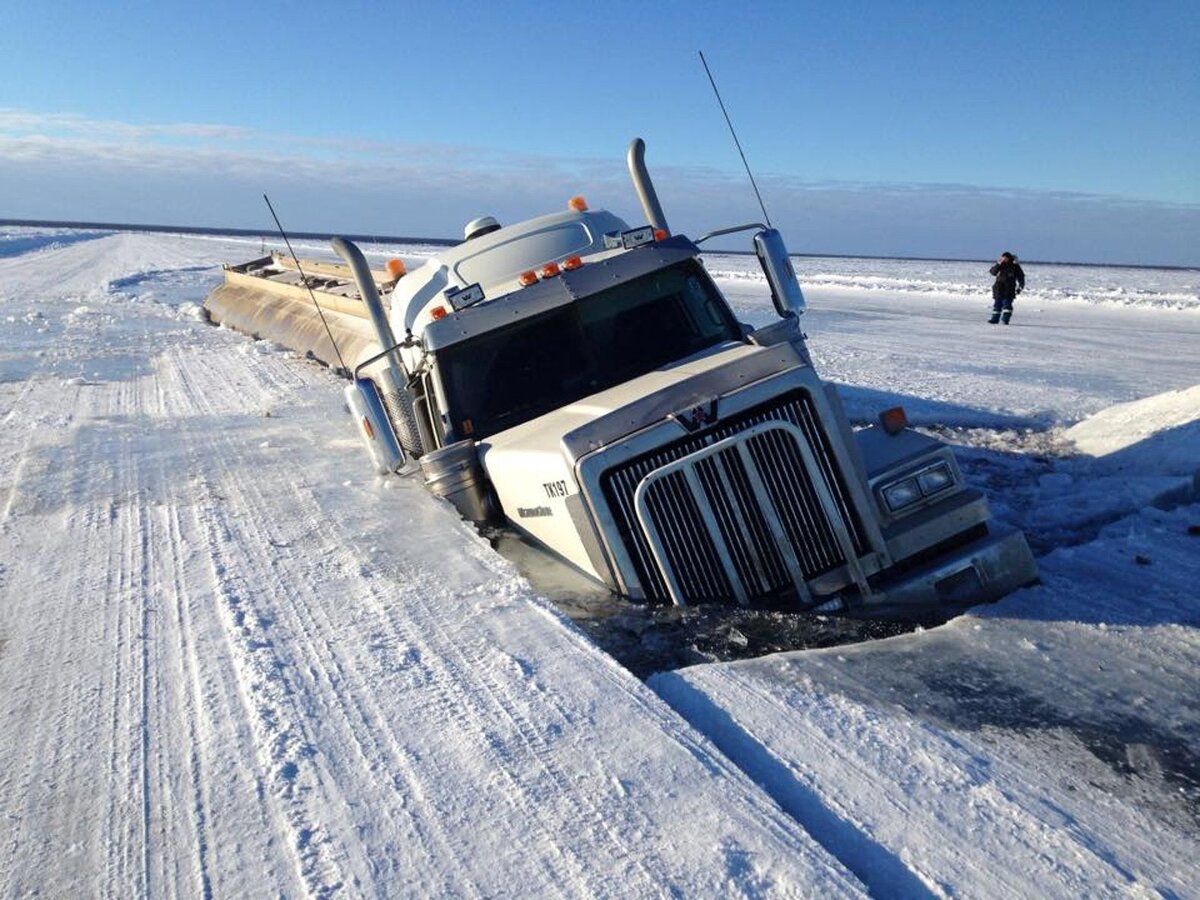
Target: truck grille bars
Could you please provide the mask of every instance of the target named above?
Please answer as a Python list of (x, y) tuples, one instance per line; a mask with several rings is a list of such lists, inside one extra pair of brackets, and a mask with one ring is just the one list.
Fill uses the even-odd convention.
[(742, 604), (789, 595), (798, 597), (805, 606), (810, 601), (807, 580), (845, 564), (861, 580), (857, 558), (869, 548), (823, 432), (817, 425), (815, 409), (807, 393), (798, 392), (730, 420), (706, 433), (689, 437), (609, 471), (601, 483), (648, 600), (671, 600), (680, 604), (735, 599)]

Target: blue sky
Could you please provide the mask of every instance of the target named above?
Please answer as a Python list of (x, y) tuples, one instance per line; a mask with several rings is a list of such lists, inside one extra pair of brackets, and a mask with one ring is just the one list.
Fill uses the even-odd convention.
[(291, 229), (454, 237), (465, 220), (487, 212), (508, 220), (558, 208), (576, 192), (633, 220), (641, 219), (623, 168), (628, 139), (642, 135), (672, 227), (691, 233), (761, 217), (696, 53), (702, 49), (713, 69), (773, 218), (794, 251), (991, 258), (1000, 247), (1016, 249), (1024, 258), (1198, 265), (1200, 253), (1200, 4), (748, 3), (441, 4), (309, 3), (5, 3), (0, 12), (0, 216), (251, 227), (271, 224), (260, 194), (266, 189)]

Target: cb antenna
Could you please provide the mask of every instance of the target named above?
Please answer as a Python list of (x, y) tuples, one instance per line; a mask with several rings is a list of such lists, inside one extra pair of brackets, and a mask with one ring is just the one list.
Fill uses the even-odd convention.
[(699, 51), (699, 55), (717, 100), (728, 126), (762, 211), (768, 227), (773, 227), (747, 160), (720, 94), (710, 69), (702, 51)]
[(346, 365), (330, 329), (322, 309), (316, 299), (311, 286), (301, 267), (300, 263), (268, 197), (264, 192), (263, 198), (271, 213), (279, 232), (285, 243), (302, 281), (306, 288), (314, 306), (317, 310), (329, 340), (337, 356), (343, 374), (349, 375), (350, 371)]

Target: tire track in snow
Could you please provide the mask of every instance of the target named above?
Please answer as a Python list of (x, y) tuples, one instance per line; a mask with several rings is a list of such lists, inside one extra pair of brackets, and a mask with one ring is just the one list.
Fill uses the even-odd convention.
[[(108, 851), (126, 830), (125, 816), (110, 817), (111, 828), (97, 829), (90, 805), (96, 785), (119, 784), (109, 797), (128, 797), (137, 785), (130, 783), (128, 763), (133, 746), (124, 711), (123, 688), (130, 642), (123, 607), (109, 600), (119, 589), (122, 536), (113, 530), (108, 498), (80, 499), (80, 447), (71, 444), (56, 465), (32, 477), (30, 508), (20, 512), (38, 522), (35, 547), (26, 542), (27, 527), (5, 531), (3, 556), (10, 558), (21, 583), (39, 585), (38, 591), (10, 593), (0, 613), (22, 631), (22, 640), (0, 662), (5, 668), (7, 728), (13, 758), (25, 761), (20, 775), (0, 783), (7, 809), (16, 809), (8, 860), (0, 860), (0, 894), (24, 893), (35, 888), (67, 893), (83, 874), (113, 866), (126, 867), (127, 857), (113, 859)], [(77, 391), (58, 392), (48, 382), (39, 382), (26, 395), (39, 406), (70, 414), (88, 401)], [(113, 637), (115, 664), (95, 671), (111, 670), (110, 681), (93, 683), (90, 656), (97, 634)], [(54, 872), (30, 867), (49, 837), (45, 822), (67, 823), (55, 828), (62, 855)], [(92, 760), (95, 747), (112, 747), (107, 776), (97, 772)]]
[[(473, 707), (474, 716), (458, 715), (460, 726), (478, 734), (490, 751), (494, 766), (508, 777), (509, 786), (524, 802), (523, 819), (537, 825), (545, 847), (554, 849), (569, 872), (572, 884), (581, 885), (585, 894), (594, 896), (604, 891), (608, 875), (597, 878), (596, 866), (591, 866), (568, 844), (565, 849), (554, 833), (541, 826), (548, 818), (539, 814), (546, 803), (557, 797), (569, 797), (577, 809), (583, 808), (582, 826), (603, 829), (615, 839), (599, 806), (588, 793), (575, 790), (573, 781), (556, 762), (550, 746), (545, 739), (545, 722), (535, 722), (496, 678), (496, 660), (516, 665), (528, 683), (529, 674), (519, 660), (480, 641), (467, 642), (451, 639), (422, 592), (416, 598), (425, 610), (423, 620), (433, 622), (443, 648), (457, 658), (456, 671), (475, 673), (490, 709), (480, 703), (478, 698), (466, 692), (452, 699), (448, 709), (453, 712)], [(655, 881), (641, 861), (634, 859), (629, 861), (635, 872), (620, 873), (627, 877), (638, 876), (623, 883), (632, 893), (653, 888)], [(508, 722), (509, 739), (505, 741), (481, 727), (479, 722)], [(561, 705), (552, 700), (550, 705), (560, 722), (569, 722), (571, 717)], [(562, 874), (553, 870), (546, 873), (557, 883), (563, 883)], [(549, 785), (539, 784), (538, 770), (550, 781)], [(520, 765), (512, 766), (513, 759), (521, 759)]]
[[(182, 797), (199, 789), (198, 781), (186, 784), (193, 771), (179, 771), (179, 760), (188, 758), (180, 751), (176, 720), (182, 719), (191, 758), (196, 761), (194, 698), (186, 693), (187, 681), (176, 675), (180, 647), (186, 658), (187, 640), (184, 621), (170, 616), (173, 607), (182, 597), (178, 568), (179, 537), (170, 524), (178, 514), (172, 504), (147, 501), (165, 487), (167, 476), (163, 454), (146, 454), (145, 438), (131, 427), (118, 425), (98, 434), (99, 447), (85, 440), (85, 456), (115, 460), (113, 485), (107, 513), (110, 527), (119, 526), (119, 556), (110, 570), (117, 574), (116, 589), (106, 595), (121, 608), (124, 620), (124, 642), (130, 649), (115, 676), (113, 730), (132, 733), (137, 754), (127, 753), (122, 766), (113, 766), (114, 780), (109, 789), (110, 797), (120, 797), (119, 784), (137, 789), (140, 834), (135, 841), (128, 836), (120, 845), (124, 859), (115, 868), (106, 892), (117, 895), (127, 891), (134, 876), (129, 855), (138, 850), (136, 882), (142, 895), (185, 888), (190, 894), (210, 895), (203, 826), (192, 817), (176, 812)], [(120, 383), (112, 387), (107, 413), (139, 411), (148, 392)], [(127, 817), (127, 803), (117, 803), (114, 818)], [(81, 465), (84, 491), (90, 470)], [(123, 697), (137, 696), (137, 709)], [(123, 692), (118, 685), (121, 678), (129, 683)], [(190, 857), (192, 864), (179, 864)]]
[[(298, 877), (314, 895), (325, 895), (348, 885), (346, 876), (304, 803), (306, 795), (321, 786), (303, 779), (300, 762), (311, 753), (313, 742), (307, 731), (305, 708), (296, 709), (294, 698), (300, 688), (290, 676), (291, 662), (275, 653), (269, 631), (274, 625), (275, 608), (260, 608), (256, 601), (272, 578), (269, 562), (244, 548), (269, 546), (254, 539), (237, 519), (252, 507), (242, 497), (237, 467), (226, 466), (225, 456), (238, 454), (225, 434), (217, 432), (203, 454), (193, 453), (191, 469), (205, 474), (193, 487), (197, 502), (197, 515), (223, 615), (227, 645), (238, 669), (239, 690), (250, 716), (260, 771), (270, 774), (270, 782), (264, 785), (277, 802), (277, 825), (292, 836), (289, 845)], [(193, 379), (192, 356), (176, 353), (162, 361), (169, 374), (175, 411), (207, 416), (214, 413), (214, 397), (230, 400), (227, 383), (212, 395), (203, 389), (205, 363), (200, 363), (201, 376)], [(289, 592), (281, 584), (267, 596), (284, 597)], [(253, 532), (253, 516), (247, 525)], [(234, 396), (235, 404), (245, 400)]]
[[(494, 678), (493, 653), (471, 651), (471, 646), (450, 638), (439, 622), (443, 615), (429, 604), (424, 590), (404, 599), (423, 608), (414, 618), (432, 625), (431, 633), (419, 639), (407, 626), (400, 629), (405, 645), (418, 651), (434, 693), (433, 709), (451, 719), (461, 734), (472, 736), (471, 743), (490, 750), (486, 766), (506, 781), (506, 797), (519, 797), (524, 807), (515, 814), (541, 836), (544, 846), (560, 859), (562, 871), (545, 862), (547, 883), (585, 885), (586, 893), (602, 890), (586, 861), (569, 848), (563, 849), (559, 836), (546, 828), (543, 804), (549, 797), (572, 796), (572, 801), (587, 811), (582, 820), (604, 827), (604, 818), (589, 797), (571, 791), (572, 781), (554, 764), (547, 746), (534, 737), (541, 732)], [(309, 603), (293, 603), (290, 608), (307, 643), (338, 632), (320, 598), (314, 595)], [(309, 654), (310, 671), (323, 673), (332, 687), (352, 685), (355, 673), (346, 673), (338, 662), (340, 651), (337, 643), (326, 640), (319, 653)], [(310, 491), (293, 485), (286, 507), (303, 518), (296, 534), (315, 531), (329, 525)], [(320, 570), (337, 566), (356, 574), (363, 568), (350, 547), (337, 545), (328, 549), (336, 558), (301, 567), (313, 570), (317, 583), (330, 580)], [(370, 693), (357, 691), (350, 694), (359, 705), (372, 707), (370, 714), (359, 719), (364, 735), (372, 740), (374, 730), (389, 734), (385, 712), (370, 700)], [(279, 500), (263, 497), (253, 481), (246, 480), (242, 486), (247, 503), (256, 508), (266, 508)], [(381, 607), (389, 604), (373, 590), (356, 585), (347, 602), (359, 604), (373, 598)], [(263, 527), (256, 530), (261, 545), (285, 546), (291, 542)], [(461, 689), (466, 671), (483, 690), (477, 693)], [(496, 736), (500, 729), (525, 752), (517, 754)], [(531, 792), (525, 781), (536, 783), (547, 777), (551, 783)], [(482, 722), (499, 723), (493, 732), (481, 726)], [(289, 585), (281, 582), (276, 589), (287, 593)], [(521, 757), (521, 765), (513, 766), (513, 755)], [(402, 755), (393, 743), (397, 758)], [(643, 887), (652, 883), (645, 877)]]
[[(245, 657), (265, 655), (269, 643), (255, 638), (246, 639), (247, 621), (268, 620), (281, 614), (290, 621), (271, 622), (270, 628), (289, 632), (290, 644), (302, 652), (303, 659), (287, 662), (273, 655), (268, 664), (277, 668), (282, 679), (284, 669), (308, 670), (314, 687), (327, 687), (321, 696), (310, 698), (286, 721), (264, 707), (264, 685), (256, 673), (248, 678), (249, 703), (258, 706), (261, 716), (271, 720), (259, 757), (284, 785), (283, 794), (300, 794), (301, 776), (313, 741), (304, 723), (313, 706), (336, 711), (343, 725), (340, 735), (349, 739), (366, 771), (397, 767), (395, 758), (389, 759), (375, 738), (383, 717), (376, 708), (373, 719), (359, 707), (357, 718), (338, 686), (350, 682), (338, 663), (337, 647), (327, 638), (319, 645), (321, 632), (311, 614), (321, 603), (306, 587), (310, 579), (302, 575), (285, 582), (268, 555), (239, 554), (237, 559), (221, 560), (218, 578), (224, 585), (223, 595), (233, 611), (230, 632), (234, 651)], [(223, 465), (223, 459), (237, 457), (231, 441), (223, 437), (218, 442), (219, 452), (208, 457), (218, 463), (216, 478), (222, 492), (219, 498), (213, 493), (209, 518), (210, 546), (215, 558), (236, 547), (270, 548), (275, 543), (253, 518), (235, 523), (227, 512), (269, 507), (273, 504), (252, 491), (240, 468)], [(311, 890), (320, 894), (343, 883), (344, 877), (329, 864), (323, 870), (321, 858), (329, 836), (324, 833), (311, 813), (293, 802), (288, 823), (296, 844), (306, 851), (299, 866)], [(439, 852), (426, 854), (430, 863), (456, 859), (444, 833), (438, 832), (435, 839)], [(285, 598), (301, 595), (287, 603), (260, 609), (254, 605), (257, 597)], [(393, 827), (382, 829), (387, 833), (402, 834), (415, 829), (398, 827), (389, 810), (383, 810), (383, 820)], [(289, 684), (287, 691), (276, 692), (270, 701), (281, 707), (297, 689)], [(200, 390), (190, 393), (197, 405), (206, 406), (208, 397)], [(331, 803), (343, 802), (340, 796), (322, 798)], [(357, 859), (367, 859), (370, 855), (358, 848)], [(430, 838), (419, 827), (415, 831), (424, 841)], [(243, 580), (255, 588), (238, 590)], [(262, 668), (246, 658), (249, 669)], [(366, 871), (358, 876), (359, 887), (367, 876)], [(361, 693), (352, 697), (361, 704)]]
[[(468, 653), (437, 624), (442, 615), (417, 591), (423, 610), (416, 618), (434, 623), (433, 634), (419, 637), (403, 626), (400, 640), (421, 660), (425, 682), (436, 687), (431, 705), (477, 746), (489, 749), (486, 766), (506, 782), (505, 796), (519, 798), (524, 807), (518, 815), (538, 834), (546, 883), (588, 885), (589, 893), (604, 889), (588, 862), (563, 844), (561, 836), (545, 828), (540, 806), (549, 797), (569, 797), (582, 809), (575, 816), (586, 828), (609, 829), (601, 807), (571, 790), (572, 780), (554, 763), (549, 745), (537, 739), (540, 730), (490, 673), (497, 662), (491, 653)], [(340, 633), (329, 617), (325, 601), (306, 586), (340, 578), (338, 568), (357, 573), (362, 565), (352, 550), (340, 543), (328, 549), (333, 559), (306, 560), (292, 557), (286, 549), (275, 549), (275, 561), (244, 556), (236, 562), (222, 563), (226, 571), (237, 571), (255, 585), (255, 594), (291, 599), (269, 608), (281, 617), (270, 625), (273, 630), (285, 626), (299, 657), (287, 667), (307, 671), (314, 694), (311, 702), (338, 716), (340, 733), (371, 772), (384, 768), (405, 773), (401, 783), (415, 795), (417, 813), (404, 830), (414, 830), (429, 847), (423, 855), (442, 864), (456, 858), (428, 794), (387, 724), (387, 714), (366, 691), (346, 689), (362, 676), (341, 666), (341, 645), (327, 636)], [(217, 510), (286, 509), (299, 520), (295, 527), (276, 521), (261, 524), (255, 516), (237, 523), (241, 546), (287, 548), (296, 536), (318, 531), (329, 524), (311, 491), (292, 486), (287, 500), (262, 495), (257, 477), (248, 477), (242, 467), (222, 465), (216, 478), (224, 497)], [(275, 734), (267, 757), (275, 768), (290, 771), (293, 783), (307, 763), (303, 757), (280, 760), (278, 745), (282, 736)], [(344, 602), (386, 609), (389, 602), (373, 588), (356, 585)], [(239, 459), (239, 452), (228, 435), (217, 435), (212, 460)], [(210, 394), (199, 389), (190, 368), (181, 387), (201, 409), (209, 404)], [(461, 873), (429, 888), (476, 892), (481, 890)], [(640, 861), (633, 861), (629, 875), (646, 890), (655, 882)], [(399, 831), (389, 808), (384, 807), (380, 831), (386, 834)], [(479, 692), (462, 691), (463, 673), (468, 671), (482, 684)], [(294, 819), (293, 833), (333, 837)], [(307, 748), (311, 736), (302, 734), (292, 743)], [(319, 868), (311, 860), (305, 871), (311, 879)], [(500, 723), (494, 731), (483, 728), (481, 722)], [(565, 722), (569, 717), (563, 707), (555, 706)], [(233, 533), (234, 523), (227, 519), (222, 525)], [(522, 759), (521, 767), (513, 766), (514, 754)], [(248, 610), (239, 610), (243, 628)], [(392, 617), (390, 624), (394, 630), (402, 621)], [(310, 889), (322, 890), (322, 885), (310, 881)], [(285, 580), (281, 570), (293, 570)], [(182, 357), (171, 363), (187, 365)]]
[(188, 749), (185, 776), (176, 780), (189, 782), (192, 815), (186, 819), (191, 826), (190, 842), (195, 851), (194, 870), (199, 895), (208, 900), (213, 896), (212, 879), (208, 862), (209, 849), (208, 822), (210, 817), (206, 795), (207, 776), (199, 749), (202, 743), (198, 707), (200, 695), (200, 672), (190, 618), (187, 608), (188, 591), (182, 575), (183, 562), (181, 552), (184, 542), (179, 509), (174, 505), (160, 510), (161, 528), (168, 536), (167, 545), (170, 549), (170, 565), (166, 567), (170, 585), (168, 595), (169, 611), (173, 613), (172, 628), (178, 637), (179, 665), (174, 674), (183, 690), (184, 734)]
[[(8, 815), (0, 842), (0, 896), (38, 889), (64, 896), (95, 891), (109, 897), (151, 893), (210, 895), (214, 884), (225, 884), (240, 894), (248, 878), (273, 871), (269, 856), (250, 866), (240, 835), (223, 842), (220, 881), (213, 881), (208, 849), (207, 758), (221, 763), (221, 777), (231, 784), (237, 754), (227, 736), (234, 730), (219, 674), (220, 656), (202, 661), (195, 650), (193, 600), (184, 586), (197, 580), (184, 572), (183, 513), (169, 486), (181, 459), (172, 445), (186, 434), (167, 424), (147, 432), (145, 414), (161, 410), (156, 379), (62, 388), (57, 381), (30, 382), (20, 409), (9, 410), (9, 423), (32, 419), (50, 410), (56, 421), (67, 421), (42, 463), (31, 468), (10, 528), (0, 529), (0, 558), (12, 560), (11, 575), (39, 590), (8, 595), (0, 609), (0, 634), (20, 634), (20, 640), (0, 656), (6, 700), (1, 703), (8, 750), (24, 767), (0, 773), (0, 802)], [(222, 799), (218, 821), (253, 822), (253, 796)], [(38, 847), (53, 836), (65, 855), (51, 872), (28, 861), (46, 857)], [(294, 893), (294, 882), (286, 877), (276, 882), (284, 893)], [(209, 711), (197, 699), (205, 684)]]

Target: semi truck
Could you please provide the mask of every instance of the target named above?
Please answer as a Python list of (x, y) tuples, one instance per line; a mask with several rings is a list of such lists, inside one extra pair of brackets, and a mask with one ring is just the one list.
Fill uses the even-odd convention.
[[(1038, 577), (1035, 563), (1022, 533), (993, 519), (982, 492), (966, 483), (951, 447), (907, 426), (902, 408), (886, 410), (867, 427), (852, 427), (835, 388), (817, 373), (801, 325), (807, 303), (780, 232), (761, 223), (719, 229), (694, 239), (671, 232), (644, 161), (645, 143), (635, 138), (628, 151), (628, 169), (647, 222), (633, 225), (574, 196), (561, 211), (506, 226), (487, 216), (468, 223), (462, 242), (438, 252), (410, 273), (399, 262), (375, 273), (352, 241), (332, 240), (345, 265), (309, 267), (270, 257), (227, 270), (225, 282), (205, 301), (211, 318), (345, 367), (347, 406), (378, 471), (419, 477), (477, 525), (503, 525), (626, 598), (679, 605), (726, 603), (888, 618), (921, 616), (994, 600)], [(744, 232), (762, 269), (778, 318), (756, 329), (739, 322), (701, 259), (704, 241)]]

